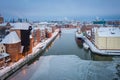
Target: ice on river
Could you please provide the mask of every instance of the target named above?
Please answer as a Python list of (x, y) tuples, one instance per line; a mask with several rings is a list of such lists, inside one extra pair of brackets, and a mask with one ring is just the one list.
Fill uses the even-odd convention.
[(34, 76), (31, 76), (30, 80), (113, 80), (116, 76), (116, 68), (115, 70), (116, 63), (109, 61), (93, 61), (89, 60), (89, 61), (82, 60), (78, 57), (74, 55), (58, 55), (60, 56), (54, 55), (50, 55), (52, 56), (44, 56), (40, 58), (41, 62), (40, 60), (39, 67), (33, 75)]

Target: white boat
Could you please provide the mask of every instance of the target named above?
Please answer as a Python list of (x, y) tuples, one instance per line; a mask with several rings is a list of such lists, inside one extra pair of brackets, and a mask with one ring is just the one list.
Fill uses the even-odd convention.
[(80, 43), (84, 43), (84, 40), (85, 36), (83, 36), (83, 33), (78, 31), (76, 31), (75, 36), (76, 36), (76, 40), (80, 42)]
[(84, 41), (83, 45), (84, 49), (88, 50), (89, 49), (89, 45), (87, 45)]
[(81, 30), (77, 30), (75, 34), (76, 36), (76, 38), (84, 40), (82, 39), (85, 37), (82, 32)]

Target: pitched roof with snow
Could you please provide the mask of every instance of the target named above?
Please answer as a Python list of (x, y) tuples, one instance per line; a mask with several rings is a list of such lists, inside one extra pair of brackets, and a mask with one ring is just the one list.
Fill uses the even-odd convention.
[(0, 55), (0, 59), (4, 58), (9, 56), (11, 54), (5, 53), (1, 53)]
[(1, 43), (6, 44), (12, 44), (17, 43), (21, 41), (16, 32), (14, 31), (12, 32), (11, 32), (6, 36), (5, 37), (2, 41)]
[(32, 26), (28, 23), (21, 23), (17, 22), (19, 23), (14, 23), (12, 24), (13, 28), (11, 29), (15, 29), (24, 30), (28, 30), (29, 28), (29, 26)]

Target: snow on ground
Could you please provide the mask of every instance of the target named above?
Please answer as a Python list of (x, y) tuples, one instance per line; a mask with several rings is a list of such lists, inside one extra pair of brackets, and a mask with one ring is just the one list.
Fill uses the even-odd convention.
[(33, 75), (34, 76), (31, 76), (30, 80), (113, 80), (116, 76), (116, 68), (115, 70), (116, 63), (108, 61), (99, 61), (101, 62), (97, 61), (98, 62), (94, 61), (88, 61), (82, 60), (78, 57), (74, 55), (58, 55), (60, 56), (54, 55), (50, 55), (52, 56), (45, 56), (40, 58), (41, 62), (39, 63), (39, 67)]

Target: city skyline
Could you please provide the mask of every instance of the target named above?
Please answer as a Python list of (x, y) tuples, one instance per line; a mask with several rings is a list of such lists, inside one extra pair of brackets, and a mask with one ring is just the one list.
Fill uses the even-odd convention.
[(79, 16), (82, 20), (82, 18), (90, 18), (92, 19), (96, 17), (101, 17), (108, 16), (112, 17), (113, 16), (116, 18), (120, 18), (119, 16), (120, 12), (119, 8), (120, 6), (120, 0), (88, 0), (18, 0), (20, 1), (12, 0), (1, 0), (0, 7), (0, 14), (6, 18), (6, 19), (13, 18), (27, 18), (32, 20), (36, 19), (37, 20), (51, 19), (55, 20), (70, 19), (77, 19)]

